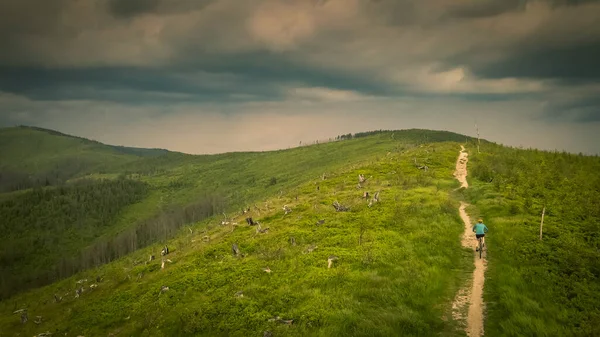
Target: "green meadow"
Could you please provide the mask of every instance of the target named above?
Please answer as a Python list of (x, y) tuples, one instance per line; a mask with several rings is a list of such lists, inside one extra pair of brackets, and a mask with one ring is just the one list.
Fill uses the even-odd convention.
[[(599, 334), (598, 196), (600, 159), (594, 157), (509, 148), (483, 141), (479, 155), (472, 138), (447, 132), (422, 130), (381, 131), (352, 135), (341, 140), (277, 151), (194, 156), (159, 150), (120, 148), (31, 128), (0, 129), (1, 177), (27, 171), (18, 185), (6, 183), (0, 197), (1, 230), (8, 235), (0, 251), (2, 298), (0, 305), (0, 336), (35, 335), (43, 332), (72, 336), (465, 336), (463, 321), (454, 321), (451, 304), (458, 290), (469, 282), (473, 266), (473, 252), (460, 246), (464, 226), (458, 214), (459, 201), (469, 201), (471, 217), (482, 216), (490, 229), (485, 289), (485, 336), (593, 336)], [(469, 189), (461, 191), (453, 173), (461, 144), (469, 151)], [(543, 240), (538, 239), (541, 208), (546, 207)], [(76, 169), (56, 175), (56, 171), (77, 162)], [(28, 321), (22, 324), (18, 309), (27, 309)], [(162, 258), (162, 246), (168, 245), (170, 253)], [(344, 205), (345, 211), (337, 211), (333, 203)], [(261, 225), (247, 225), (247, 216)], [(359, 185), (359, 175), (367, 180)]]

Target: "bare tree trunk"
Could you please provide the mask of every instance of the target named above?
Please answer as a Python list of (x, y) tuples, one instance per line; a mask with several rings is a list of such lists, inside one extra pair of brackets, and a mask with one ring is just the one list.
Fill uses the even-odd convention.
[(543, 209), (541, 221), (540, 228), (540, 240), (542, 240), (542, 232), (544, 219), (545, 211), (545, 206)]
[(479, 130), (476, 122), (475, 125), (475, 126), (477, 134), (477, 142), (478, 140), (477, 148), (479, 154), (480, 152), (480, 135)]

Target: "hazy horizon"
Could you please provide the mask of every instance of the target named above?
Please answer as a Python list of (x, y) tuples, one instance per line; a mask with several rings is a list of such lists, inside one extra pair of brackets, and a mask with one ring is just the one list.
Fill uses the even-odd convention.
[(478, 124), (482, 138), (508, 146), (600, 154), (600, 23), (600, 2), (591, 0), (429, 0), (416, 2), (404, 0), (265, 0), (242, 3), (232, 0), (60, 0), (52, 1), (24, 0), (17, 3), (0, 2), (0, 127), (22, 124), (47, 128), (113, 145), (166, 149), (192, 154), (283, 149), (343, 134), (382, 129), (435, 129), (476, 136), (474, 123)]

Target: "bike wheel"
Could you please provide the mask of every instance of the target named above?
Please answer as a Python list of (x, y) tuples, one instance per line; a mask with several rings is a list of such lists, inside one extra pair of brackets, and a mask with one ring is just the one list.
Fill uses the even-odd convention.
[(479, 243), (479, 250), (480, 260), (482, 257), (482, 252), (483, 248), (482, 241), (480, 238)]

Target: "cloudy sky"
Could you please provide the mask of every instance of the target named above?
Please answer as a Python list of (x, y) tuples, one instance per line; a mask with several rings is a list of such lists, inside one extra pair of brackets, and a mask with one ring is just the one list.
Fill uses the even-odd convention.
[(378, 129), (427, 128), (475, 135), (474, 122), (478, 123), (483, 138), (509, 145), (600, 154), (600, 1), (578, 0), (147, 0), (2, 0), (0, 10), (0, 126), (35, 125), (118, 145), (165, 148), (190, 153), (212, 153), (229, 151), (278, 149), (346, 133)]

